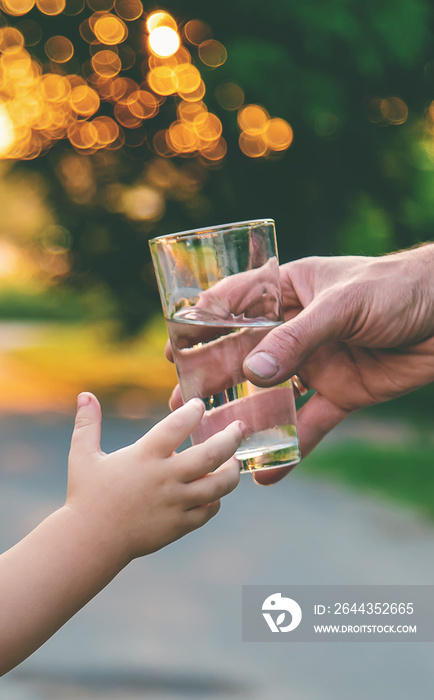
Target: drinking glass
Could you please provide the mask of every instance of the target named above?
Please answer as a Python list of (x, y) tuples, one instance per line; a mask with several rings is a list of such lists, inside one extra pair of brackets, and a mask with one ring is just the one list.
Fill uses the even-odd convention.
[(182, 395), (184, 402), (194, 397), (202, 398), (206, 408), (203, 419), (192, 435), (193, 444), (200, 443), (236, 419), (241, 419), (246, 427), (246, 436), (235, 454), (244, 472), (294, 465), (300, 461), (293, 388), (290, 380), (270, 388), (260, 388), (248, 381), (243, 373), (243, 360), (268, 332), (284, 321), (282, 306), (277, 247), (274, 220), (266, 219), (234, 223), (161, 236), (150, 240), (150, 248)]

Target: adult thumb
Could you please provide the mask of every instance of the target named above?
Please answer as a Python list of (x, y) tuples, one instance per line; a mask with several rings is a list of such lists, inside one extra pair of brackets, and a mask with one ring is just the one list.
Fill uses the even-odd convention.
[(101, 421), (101, 410), (100, 405), (96, 397), (92, 394), (88, 392), (82, 392), (77, 399), (77, 411), (75, 421), (74, 429), (71, 441), (71, 455), (84, 457), (100, 451)]
[(259, 386), (271, 386), (284, 381), (296, 374), (298, 370), (321, 345), (332, 340), (338, 340), (340, 333), (340, 329), (336, 315), (332, 311), (332, 305), (326, 295), (321, 299), (315, 300), (292, 319), (270, 331), (246, 358), (243, 364), (245, 374), (248, 379)]

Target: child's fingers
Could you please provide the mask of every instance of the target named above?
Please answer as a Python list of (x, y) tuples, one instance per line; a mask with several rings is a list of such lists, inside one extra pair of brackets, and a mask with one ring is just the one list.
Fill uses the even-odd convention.
[(96, 397), (92, 394), (88, 392), (82, 392), (77, 399), (77, 411), (74, 429), (71, 441), (71, 456), (80, 455), (80, 456), (87, 455), (100, 451), (101, 421), (101, 407)]
[(170, 456), (173, 452), (190, 434), (198, 425), (203, 415), (205, 408), (203, 403), (200, 399), (196, 398), (191, 400), (155, 425), (150, 431), (137, 441), (137, 444), (145, 449), (147, 454), (151, 453), (164, 458)]
[(206, 523), (219, 512), (221, 505), (219, 500), (192, 509), (186, 512), (185, 514), (189, 528), (189, 531), (202, 527)]
[(228, 460), (235, 452), (243, 439), (245, 426), (241, 421), (235, 421), (228, 426), (223, 430), (210, 437), (204, 442), (191, 447), (183, 452), (178, 456), (179, 468), (179, 479), (185, 483), (191, 482), (202, 477), (211, 472)]
[(233, 491), (238, 485), (240, 478), (240, 466), (238, 461), (233, 457), (226, 462), (212, 473), (205, 476), (187, 485), (186, 497), (185, 499), (187, 504), (190, 508), (194, 508), (208, 504), (219, 500)]

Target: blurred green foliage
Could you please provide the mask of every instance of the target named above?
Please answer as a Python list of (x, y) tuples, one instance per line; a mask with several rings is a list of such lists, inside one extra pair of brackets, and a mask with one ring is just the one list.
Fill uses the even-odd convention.
[[(154, 157), (147, 145), (88, 157), (96, 187), (84, 204), (72, 200), (59, 179), (57, 164), (68, 148), (63, 142), (42, 158), (19, 166), (39, 170), (50, 183), (50, 196), (60, 223), (71, 231), (73, 271), (68, 283), (83, 288), (103, 285), (112, 294), (126, 331), (135, 332), (159, 307), (156, 286), (151, 269), (147, 238), (164, 233), (239, 220), (268, 217), (276, 219), (281, 261), (313, 254), (379, 254), (432, 238), (434, 222), (434, 160), (427, 145), (434, 138), (424, 129), (424, 113), (434, 98), (433, 6), (429, 0), (312, 0), (306, 4), (295, 0), (221, 0), (217, 3), (166, 1), (162, 7), (173, 14), (180, 25), (193, 17), (209, 22), (215, 37), (227, 47), (228, 59), (222, 67), (212, 70), (200, 67), (207, 87), (205, 102), (221, 119), (229, 150), (222, 167), (208, 170), (201, 191), (189, 198), (166, 195), (164, 214), (158, 221), (135, 221), (107, 206), (104, 192), (113, 184), (131, 185), (141, 179), (145, 165)], [(241, 85), (248, 103), (262, 103), (271, 115), (286, 118), (294, 129), (294, 143), (282, 157), (268, 160), (247, 158), (239, 151), (236, 112), (224, 112), (215, 100), (215, 87), (228, 80)], [(408, 120), (396, 125), (372, 115), (372, 102), (392, 96), (400, 98), (408, 108)], [(156, 130), (167, 127), (176, 113), (171, 99), (148, 125), (150, 139)], [(44, 38), (78, 22), (80, 17), (43, 18)], [(176, 159), (174, 164), (183, 168), (186, 160)]]
[(432, 445), (410, 444), (397, 446), (388, 444), (379, 444), (369, 441), (364, 442), (353, 440), (336, 446), (324, 447), (305, 459), (298, 468), (303, 470), (305, 474), (334, 478), (358, 489), (363, 488), (375, 493), (389, 500), (396, 500), (417, 509), (434, 519), (434, 478), (432, 452)]

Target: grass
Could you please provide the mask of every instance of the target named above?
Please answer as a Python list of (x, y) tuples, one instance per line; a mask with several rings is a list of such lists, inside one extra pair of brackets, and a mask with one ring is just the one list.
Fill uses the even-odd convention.
[(434, 454), (433, 445), (416, 443), (399, 445), (370, 443), (365, 441), (354, 440), (318, 449), (305, 459), (302, 467), (305, 474), (330, 478), (343, 482), (357, 489), (376, 493), (387, 499), (391, 499), (416, 508), (434, 519)]

